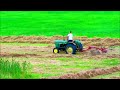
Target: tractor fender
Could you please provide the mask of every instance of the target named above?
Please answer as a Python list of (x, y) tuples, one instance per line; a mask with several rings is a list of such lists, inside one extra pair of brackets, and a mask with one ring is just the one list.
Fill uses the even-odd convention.
[(84, 50), (83, 49), (83, 44), (81, 42), (79, 46), (80, 51)]

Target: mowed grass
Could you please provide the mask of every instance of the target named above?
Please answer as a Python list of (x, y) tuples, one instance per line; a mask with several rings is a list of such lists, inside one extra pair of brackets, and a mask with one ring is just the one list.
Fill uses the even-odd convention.
[(103, 37), (120, 38), (119, 32), (120, 30), (120, 18), (120, 12), (118, 11), (1, 11), (0, 14), (0, 36), (21, 36), (19, 35), (28, 36), (32, 35), (37, 36), (48, 36), (59, 35), (63, 35), (63, 36), (67, 35), (70, 30), (73, 32), (74, 36), (85, 36), (92, 37), (96, 36), (99, 37)]
[(20, 43), (14, 42), (16, 43), (12, 42), (14, 43), (7, 43), (1, 42), (0, 45), (15, 46), (55, 46), (53, 44), (49, 44), (39, 43)]
[[(97, 68), (109, 68), (111, 67), (120, 65), (120, 60), (118, 59), (110, 59), (98, 60), (94, 60), (92, 59), (88, 60), (76, 58), (68, 58), (64, 57), (58, 58), (31, 58), (33, 57), (29, 58), (20, 57), (18, 58), (13, 58), (17, 61), (20, 61), (21, 62), (25, 60), (28, 62), (30, 62), (33, 68), (31, 70), (31, 74), (33, 78), (39, 78), (37, 79), (43, 78), (47, 78), (55, 76), (60, 76), (65, 74), (69, 74), (78, 73), (82, 71), (89, 70)], [(7, 58), (5, 59), (11, 60), (11, 58)]]
[[(8, 57), (1, 59), (3, 60), (7, 60), (11, 61), (13, 58), (16, 61), (22, 62), (27, 61), (25, 62), (30, 62), (30, 63), (32, 66), (31, 73), (28, 75), (23, 78), (37, 78), (48, 78), (54, 76), (58, 76), (66, 74), (75, 73), (77, 73), (85, 70), (89, 70), (97, 68), (109, 68), (111, 67), (120, 65), (120, 60), (118, 59), (97, 59), (99, 60), (93, 59), (88, 59), (84, 58), (82, 59), (76, 56), (81, 54), (73, 55), (71, 56), (73, 57), (68, 58), (65, 53), (61, 54), (62, 53), (57, 54), (53, 54), (51, 48), (51, 52), (46, 51), (44, 52), (35, 51), (27, 50), (22, 50), (18, 49), (18, 50), (11, 47), (22, 46), (27, 46), (44, 47), (49, 46), (54, 44), (37, 44), (21, 43), (1, 43), (1, 47), (4, 46), (7, 48), (8, 47), (9, 47), (7, 51), (8, 53), (15, 54), (32, 54), (45, 55), (45, 57), (34, 57), (30, 56), (22, 57)], [(5, 76), (3, 73), (2, 78), (17, 78), (15, 77), (8, 76), (10, 75), (6, 73)], [(60, 57), (53, 57), (57, 55)], [(46, 57), (47, 55), (52, 57)], [(59, 56), (60, 54), (61, 56), (61, 57)], [(19, 77), (17, 76), (19, 78), (21, 77), (19, 76)], [(113, 46), (112, 48), (114, 48)], [(2, 52), (4, 52), (3, 50)], [(3, 77), (4, 76), (6, 77)]]

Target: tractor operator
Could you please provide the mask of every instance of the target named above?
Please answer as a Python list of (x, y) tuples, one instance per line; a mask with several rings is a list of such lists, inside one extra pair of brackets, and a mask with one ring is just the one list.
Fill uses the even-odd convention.
[(69, 42), (73, 42), (73, 35), (71, 31), (70, 32), (67, 36), (68, 43)]

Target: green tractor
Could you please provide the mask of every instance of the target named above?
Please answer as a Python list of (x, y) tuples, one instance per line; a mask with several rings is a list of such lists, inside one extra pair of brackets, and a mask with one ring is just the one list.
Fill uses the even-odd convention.
[(66, 40), (56, 40), (54, 41), (55, 45), (55, 48), (53, 49), (53, 53), (59, 53), (61, 51), (65, 51), (66, 54), (76, 54), (76, 51), (82, 51), (83, 50), (83, 46), (80, 41), (81, 40), (74, 40), (73, 42), (69, 42)]

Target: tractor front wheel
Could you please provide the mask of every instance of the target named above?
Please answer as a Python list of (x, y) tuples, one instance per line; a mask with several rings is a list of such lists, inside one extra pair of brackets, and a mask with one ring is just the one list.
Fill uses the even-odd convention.
[(59, 53), (59, 50), (56, 48), (54, 48), (53, 51), (53, 53)]

